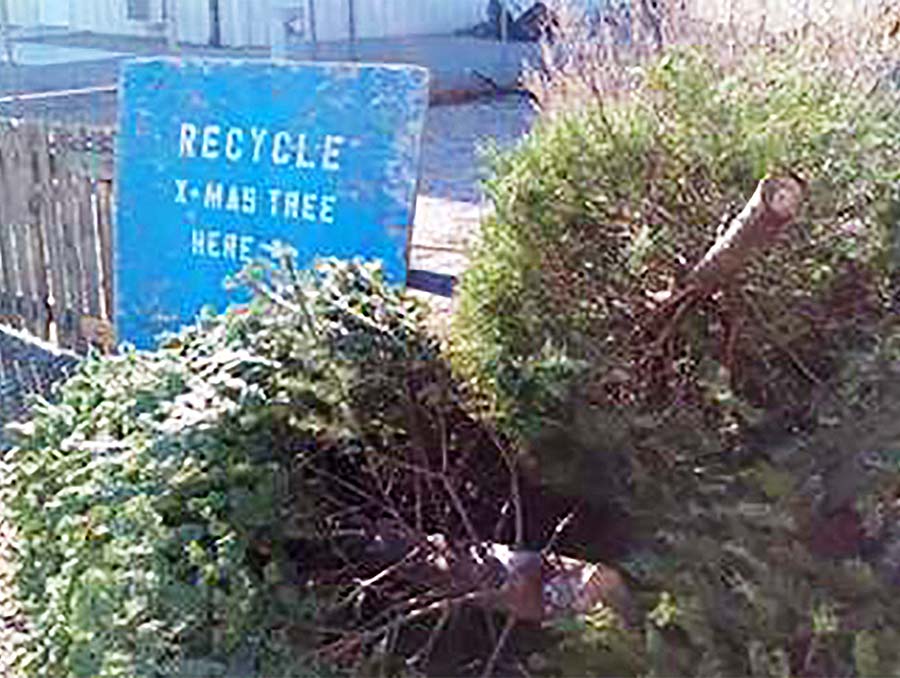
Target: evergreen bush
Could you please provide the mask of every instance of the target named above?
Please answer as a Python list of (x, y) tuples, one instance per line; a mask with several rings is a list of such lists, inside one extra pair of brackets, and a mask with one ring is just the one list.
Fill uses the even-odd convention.
[[(900, 484), (897, 375), (900, 217), (900, 119), (895, 92), (860, 89), (847, 75), (813, 66), (793, 51), (750, 54), (728, 70), (702, 51), (671, 51), (639, 72), (637, 89), (545, 118), (518, 148), (494, 158), (495, 174), (487, 186), (496, 211), (485, 223), (470, 270), (464, 275), (451, 349), (456, 368), (480, 393), (504, 429), (520, 441), (532, 475), (584, 502), (617, 505), (628, 519), (629, 556), (621, 562), (645, 612), (643, 627), (625, 634), (590, 616), (562, 632), (560, 645), (543, 659), (541, 675), (622, 675), (624, 666), (639, 676), (784, 676), (895, 675), (900, 668), (896, 645), (900, 622), (893, 600), (900, 571), (896, 497)], [(675, 292), (765, 177), (789, 172), (802, 176), (810, 189), (802, 214), (781, 238), (683, 315), (662, 347), (654, 341), (666, 317), (663, 293)]]
[(31, 421), (14, 427), (18, 444), (11, 453), (5, 500), (17, 538), (16, 583), (28, 629), (18, 642), (16, 671), (23, 678), (49, 677), (252, 676), (324, 675), (324, 667), (297, 658), (317, 646), (316, 634), (301, 630), (328, 607), (323, 589), (306, 587), (313, 553), (300, 547), (327, 538), (336, 527), (328, 516), (356, 506), (364, 519), (378, 518), (378, 506), (364, 498), (363, 467), (371, 474), (398, 474), (385, 460), (399, 458), (420, 432), (411, 428), (438, 407), (450, 419), (445, 376), (434, 342), (421, 328), (422, 308), (383, 281), (380, 267), (366, 264), (323, 261), (311, 272), (257, 264), (243, 272), (240, 282), (256, 290), (248, 307), (209, 317), (167, 340), (158, 351), (88, 358), (60, 390), (54, 402), (38, 401)]
[[(614, 470), (633, 463), (617, 454), (640, 439), (653, 460), (692, 451), (697, 457), (733, 446), (742, 430), (778, 418), (787, 426), (807, 425), (809, 393), (833, 375), (845, 353), (865, 347), (881, 323), (896, 313), (900, 125), (895, 94), (860, 91), (841, 74), (809, 67), (792, 53), (755, 55), (729, 71), (699, 51), (672, 52), (644, 69), (636, 91), (545, 120), (514, 151), (496, 156), (488, 190), (496, 211), (486, 222), (470, 268), (463, 277), (453, 343), (455, 365), (492, 403), (497, 414), (538, 456), (546, 478), (577, 493), (617, 493)], [(803, 213), (775, 245), (747, 264), (736, 281), (724, 284), (677, 323), (661, 361), (647, 337), (660, 312), (659, 294), (673, 291), (716, 240), (718, 230), (744, 207), (763, 176), (795, 172), (808, 182), (809, 194)]]

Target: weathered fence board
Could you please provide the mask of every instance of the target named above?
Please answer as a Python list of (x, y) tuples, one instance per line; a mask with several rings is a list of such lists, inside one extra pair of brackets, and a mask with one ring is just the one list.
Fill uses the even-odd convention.
[(12, 121), (0, 124), (0, 323), (30, 332), (37, 337), (63, 347), (83, 350), (90, 346), (111, 349), (112, 269), (112, 195), (111, 174), (113, 129), (64, 128)]

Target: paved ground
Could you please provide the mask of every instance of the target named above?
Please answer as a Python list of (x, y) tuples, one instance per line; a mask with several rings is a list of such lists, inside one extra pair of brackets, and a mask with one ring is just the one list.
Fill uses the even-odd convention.
[(413, 240), (412, 266), (442, 273), (458, 273), (464, 264), (461, 253), (472, 239), (485, 208), (480, 183), (487, 175), (487, 169), (481, 159), (481, 150), (486, 143), (493, 142), (505, 148), (513, 144), (530, 128), (533, 113), (528, 103), (514, 96), (462, 105), (430, 108), (423, 143), (422, 171)]
[[(112, 124), (115, 120), (115, 92), (94, 91), (78, 94), (72, 91), (106, 89), (115, 87), (121, 62), (131, 57), (172, 54), (160, 40), (79, 33), (13, 41), (10, 53), (0, 65), (0, 116), (22, 116), (58, 119), (79, 123)], [(305, 45), (292, 47), (288, 55), (290, 59), (333, 61), (354, 60), (421, 64), (432, 72), (432, 95), (446, 96), (484, 88), (486, 83), (478, 74), (486, 76), (501, 86), (513, 86), (521, 71), (523, 62), (533, 57), (536, 49), (534, 45), (515, 43), (507, 44), (461, 36), (424, 36), (399, 39), (363, 40), (353, 44), (346, 42), (323, 43), (315, 47)], [(176, 53), (183, 56), (205, 56), (254, 59), (269, 58), (269, 50), (260, 48), (226, 49), (201, 46), (181, 46)], [(35, 98), (36, 94), (56, 93), (67, 92), (65, 97)], [(13, 95), (24, 95), (25, 99), (13, 100)]]

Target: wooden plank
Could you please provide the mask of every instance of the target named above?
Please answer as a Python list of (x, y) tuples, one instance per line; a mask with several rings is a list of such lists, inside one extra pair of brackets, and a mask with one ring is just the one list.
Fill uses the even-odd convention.
[(30, 232), (30, 207), (33, 188), (31, 183), (29, 138), (33, 130), (32, 126), (22, 126), (17, 141), (19, 149), (18, 161), (16, 167), (15, 195), (20, 203), (15, 224), (16, 232), (16, 243), (18, 251), (21, 297), (17, 302), (17, 312), (22, 316), (24, 328), (33, 334), (38, 334), (39, 330), (36, 310), (35, 263), (32, 238)]
[(37, 218), (25, 225), (26, 231), (26, 237), (29, 244), (29, 264), (32, 280), (32, 302), (29, 310), (33, 324), (33, 334), (44, 341), (49, 340), (49, 324), (50, 320), (48, 303), (47, 302), (48, 292), (46, 262), (44, 247), (39, 220)]
[(11, 146), (13, 153), (8, 186), (11, 212), (10, 217), (10, 223), (24, 223), (28, 216), (27, 204), (28, 200), (28, 186), (24, 180), (26, 172), (25, 166), (27, 153), (24, 124), (19, 124), (13, 128), (13, 133), (10, 138), (12, 142)]
[(100, 246), (102, 261), (102, 282), (105, 307), (102, 317), (111, 322), (114, 318), (115, 287), (114, 282), (114, 237), (113, 222), (114, 214), (113, 185), (112, 181), (99, 181), (97, 187), (97, 208)]
[(14, 139), (15, 152), (13, 170), (9, 186), (13, 211), (14, 244), (18, 278), (17, 285), (16, 314), (21, 318), (21, 327), (32, 333), (37, 333), (36, 320), (34, 312), (33, 256), (28, 226), (30, 215), (28, 210), (31, 194), (31, 176), (29, 164), (28, 140), (29, 126), (24, 124), (17, 127)]
[(40, 334), (39, 320), (37, 310), (37, 301), (38, 293), (36, 288), (35, 261), (34, 243), (31, 234), (31, 225), (26, 220), (16, 224), (19, 253), (21, 264), (22, 286), (22, 297), (19, 309), (23, 319), (23, 325), (25, 329), (36, 336)]
[(56, 156), (53, 134), (48, 130), (45, 151), (38, 156), (38, 170), (41, 178), (42, 192), (40, 203), (40, 219), (39, 224), (44, 250), (47, 285), (47, 304), (49, 316), (48, 339), (58, 345), (63, 345), (60, 328), (65, 299), (59, 224), (59, 206), (56, 197), (59, 186), (59, 160)]
[(26, 273), (24, 269), (24, 249), (21, 230), (19, 222), (14, 222), (8, 225), (9, 231), (9, 243), (14, 273), (14, 299), (11, 313), (14, 328), (25, 328), (24, 317), (25, 301), (27, 292), (26, 285)]
[(3, 316), (6, 323), (16, 325), (15, 314), (15, 301), (18, 291), (17, 264), (13, 247), (14, 237), (12, 230), (12, 225), (15, 221), (12, 191), (11, 185), (15, 171), (15, 144), (14, 131), (4, 127), (2, 134), (2, 163), (0, 191), (3, 195), (0, 203), (0, 248), (5, 263), (4, 274)]
[(115, 347), (115, 339), (109, 313), (109, 304), (107, 279), (109, 275), (104, 250), (103, 225), (104, 217), (108, 222), (108, 216), (103, 216), (103, 193), (108, 182), (90, 180), (90, 220), (89, 225), (90, 237), (85, 239), (85, 247), (84, 254), (91, 286), (90, 295), (90, 314), (82, 317), (80, 334), (92, 345), (106, 353), (111, 352)]
[(22, 328), (22, 318), (21, 311), (23, 290), (22, 285), (21, 259), (19, 247), (19, 235), (17, 227), (19, 221), (18, 188), (18, 168), (20, 163), (19, 138), (18, 128), (11, 128), (5, 141), (8, 154), (8, 158), (4, 180), (4, 200), (6, 211), (5, 217), (6, 237), (11, 276), (11, 283), (10, 292), (12, 299), (9, 315), (11, 326), (18, 328)]
[(62, 236), (66, 282), (66, 286), (69, 293), (68, 306), (73, 315), (72, 319), (74, 323), (72, 330), (77, 333), (81, 316), (85, 313), (84, 292), (84, 274), (81, 251), (80, 228), (80, 211), (78, 185), (80, 178), (68, 172), (63, 188), (63, 202), (64, 206), (62, 226)]
[(99, 269), (98, 258), (99, 254), (95, 228), (93, 204), (94, 200), (92, 181), (85, 176), (73, 175), (75, 179), (74, 186), (78, 202), (79, 214), (78, 220), (79, 238), (79, 251), (81, 256), (84, 280), (84, 313), (93, 317), (100, 317), (100, 300)]
[(9, 318), (12, 314), (16, 286), (15, 281), (14, 265), (10, 243), (10, 198), (7, 186), (11, 169), (12, 155), (9, 129), (3, 128), (0, 132), (0, 259), (4, 263), (0, 273), (0, 321), (9, 322)]
[(46, 166), (49, 149), (47, 141), (48, 129), (39, 126), (32, 131), (30, 147), (31, 151), (31, 177), (32, 195), (29, 202), (29, 210), (31, 214), (29, 222), (29, 237), (31, 244), (35, 299), (36, 304), (35, 311), (38, 335), (42, 340), (50, 339), (50, 326), (51, 320), (48, 258), (43, 233), (42, 223), (45, 213), (43, 207), (48, 190)]
[(85, 305), (79, 328), (80, 338), (89, 345), (99, 348), (103, 338), (102, 333), (98, 335), (98, 329), (103, 321), (100, 316), (100, 298), (102, 294), (100, 279), (99, 249), (94, 214), (94, 196), (92, 188), (92, 179), (79, 175), (79, 211), (80, 247), (85, 285)]

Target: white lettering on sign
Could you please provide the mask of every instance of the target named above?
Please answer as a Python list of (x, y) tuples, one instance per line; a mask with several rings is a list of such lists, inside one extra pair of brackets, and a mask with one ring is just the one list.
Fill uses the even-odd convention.
[(181, 204), (188, 204), (188, 195), (187, 193), (188, 183), (186, 180), (182, 180), (176, 179), (175, 181), (177, 193), (176, 197), (175, 202)]
[(237, 212), (240, 210), (240, 203), (239, 190), (237, 186), (230, 186), (228, 193), (228, 199), (225, 207), (226, 211)]
[(221, 131), (220, 127), (216, 125), (210, 125), (204, 128), (201, 155), (204, 159), (213, 160), (219, 158), (219, 135)]
[(307, 138), (305, 134), (301, 134), (298, 138), (297, 153), (295, 166), (299, 169), (315, 169), (315, 163), (307, 157), (308, 152), (307, 143)]
[[(309, 173), (316, 171), (331, 174), (344, 170), (344, 151), (350, 147), (347, 137), (341, 134), (323, 133), (312, 134), (301, 130), (271, 129), (260, 126), (244, 126), (212, 121), (206, 122), (183, 121), (178, 130), (178, 156), (185, 159), (223, 163), (229, 166), (266, 164), (285, 172), (295, 172), (301, 184), (310, 180)], [(337, 196), (309, 186), (283, 186), (250, 185), (218, 180), (174, 179), (175, 204), (193, 206), (209, 211), (252, 218), (261, 214), (271, 218), (308, 224), (332, 225), (336, 223), (338, 208)], [(231, 231), (230, 226), (220, 227), (191, 227), (191, 251), (193, 256), (211, 260), (246, 262), (254, 255), (255, 237)]]
[(323, 161), (322, 165), (325, 170), (335, 172), (340, 170), (340, 164), (337, 162), (340, 154), (340, 148), (346, 141), (344, 137), (340, 136), (326, 135), (325, 149), (323, 153)]
[(231, 162), (237, 162), (242, 158), (243, 154), (242, 144), (244, 137), (244, 131), (238, 128), (231, 128), (226, 135), (226, 158)]
[(289, 191), (285, 193), (284, 210), (284, 217), (290, 219), (299, 219), (300, 195), (299, 191)]
[(253, 162), (258, 163), (261, 157), (264, 143), (265, 143), (265, 139), (268, 133), (267, 130), (261, 130), (255, 127), (251, 128), (251, 134), (253, 141), (254, 148), (253, 153)]
[(204, 207), (208, 209), (221, 209), (223, 204), (224, 192), (224, 188), (221, 183), (213, 182), (209, 182), (206, 187), (204, 202)]
[(198, 131), (195, 125), (188, 123), (183, 123), (181, 127), (180, 140), (180, 149), (179, 153), (180, 157), (195, 157), (194, 144), (196, 140)]
[(334, 224), (334, 208), (337, 201), (337, 196), (329, 195), (327, 196), (323, 196), (320, 202), (320, 207), (319, 218), (322, 223), (330, 224)]
[(347, 141), (346, 137), (338, 134), (325, 134), (315, 139), (304, 132), (296, 133), (285, 130), (270, 130), (257, 127), (244, 128), (234, 126), (228, 127), (218, 124), (199, 125), (185, 121), (180, 127), (179, 140), (179, 156), (183, 158), (199, 158), (212, 161), (223, 158), (230, 163), (237, 163), (247, 158), (256, 165), (267, 159), (276, 167), (293, 165), (297, 170), (309, 170), (320, 169), (327, 172), (339, 172), (342, 168), (342, 153)]
[(302, 218), (306, 221), (316, 221), (316, 204), (318, 200), (318, 196), (315, 194), (304, 194), (303, 201)]
[(271, 216), (275, 217), (278, 216), (278, 209), (283, 191), (279, 189), (270, 189), (269, 193), (271, 209)]
[(233, 260), (237, 260), (238, 256), (237, 252), (238, 242), (238, 235), (234, 233), (228, 233), (223, 239), (223, 258)]
[(301, 191), (284, 191), (280, 189), (270, 189), (269, 192), (271, 216), (292, 220), (300, 220), (330, 224), (334, 223), (334, 214), (337, 197), (333, 195), (320, 195), (316, 193), (305, 193)]
[(215, 181), (208, 181), (202, 190), (185, 179), (175, 179), (175, 204), (188, 205), (202, 200), (202, 208), (212, 211), (224, 211), (251, 217), (256, 215), (261, 208), (262, 196), (268, 195), (269, 202), (268, 215), (277, 218), (314, 223), (331, 224), (335, 223), (336, 196), (298, 190), (285, 190), (278, 188), (260, 189), (256, 186), (231, 184)]
[(208, 258), (220, 258), (219, 241), (221, 235), (220, 232), (211, 230), (206, 232), (206, 250)]
[(287, 132), (280, 131), (276, 133), (273, 138), (272, 160), (275, 165), (285, 165), (291, 162), (291, 157), (286, 148), (290, 142), (291, 138)]
[(242, 195), (241, 212), (247, 215), (252, 215), (256, 213), (256, 196), (257, 192), (255, 187), (245, 186), (242, 189)]
[(219, 230), (194, 228), (191, 235), (191, 250), (194, 257), (246, 263), (252, 259), (255, 237), (234, 232), (223, 232)]

